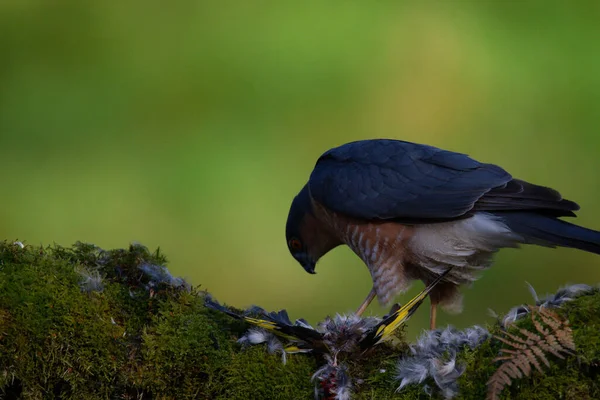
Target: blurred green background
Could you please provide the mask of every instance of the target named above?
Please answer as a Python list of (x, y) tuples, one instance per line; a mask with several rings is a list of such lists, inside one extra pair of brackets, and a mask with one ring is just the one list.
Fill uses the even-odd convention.
[[(288, 253), (283, 232), (290, 202), (306, 180), (319, 154), (332, 147), (355, 139), (385, 137), (416, 141), (466, 153), (480, 160), (500, 164), (517, 177), (553, 187), (581, 205), (579, 224), (600, 229), (600, 53), (598, 49), (600, 6), (575, 7), (567, 2), (301, 2), (158, 2), (8, 1), (0, 2), (0, 164), (3, 173), (0, 237), (35, 244), (71, 244), (80, 239), (106, 248), (125, 247), (134, 240), (167, 253), (171, 270), (210, 291), (221, 301), (240, 307), (257, 304), (269, 309), (288, 309), (292, 318), (304, 317), (313, 323), (332, 313), (353, 311), (371, 288), (368, 271), (346, 247), (336, 249), (319, 262), (317, 275), (307, 275)], [(530, 298), (525, 281), (529, 282), (542, 294), (553, 292), (564, 283), (600, 283), (600, 257), (570, 249), (528, 248), (501, 251), (494, 266), (472, 288), (466, 288), (463, 314), (440, 314), (440, 323), (462, 326), (490, 320), (488, 308), (501, 312)], [(409, 331), (414, 336), (428, 325), (428, 303), (412, 319)], [(423, 287), (417, 282), (401, 302)], [(381, 314), (387, 310), (374, 305), (367, 312)]]

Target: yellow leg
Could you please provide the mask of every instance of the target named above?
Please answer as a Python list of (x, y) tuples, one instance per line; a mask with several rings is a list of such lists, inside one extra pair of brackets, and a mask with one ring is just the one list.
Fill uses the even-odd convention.
[(430, 314), (430, 330), (435, 330), (436, 328), (436, 323), (437, 307), (437, 303), (432, 300), (430, 296), (431, 303)]
[(357, 310), (356, 313), (357, 316), (361, 316), (373, 300), (375, 298), (376, 294), (375, 288), (372, 288), (371, 290), (365, 299)]

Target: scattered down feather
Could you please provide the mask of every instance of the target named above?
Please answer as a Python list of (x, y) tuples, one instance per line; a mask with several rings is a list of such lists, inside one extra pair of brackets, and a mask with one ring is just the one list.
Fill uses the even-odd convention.
[[(553, 308), (560, 307), (565, 303), (573, 300), (581, 295), (588, 294), (594, 291), (600, 290), (600, 288), (584, 284), (574, 284), (561, 287), (555, 294), (548, 294), (540, 299), (532, 285), (527, 284), (535, 302), (535, 305), (541, 308)], [(530, 314), (531, 311), (529, 306), (523, 304), (510, 309), (501, 321), (501, 326), (506, 329), (510, 325), (520, 319)], [(499, 318), (497, 314), (494, 311), (490, 310), (490, 314), (495, 318)]]
[(431, 393), (432, 389), (428, 383), (424, 383), (427, 378), (431, 378), (442, 393), (445, 398), (450, 399), (458, 394), (458, 379), (464, 372), (465, 366), (457, 363), (456, 358), (458, 353), (466, 346), (472, 349), (476, 348), (490, 337), (490, 333), (482, 327), (476, 325), (461, 332), (450, 326), (443, 330), (427, 331), (423, 333), (416, 343), (410, 346), (410, 356), (400, 359), (397, 365), (397, 371), (396, 378), (400, 383), (398, 391), (410, 384), (422, 384), (425, 393)]

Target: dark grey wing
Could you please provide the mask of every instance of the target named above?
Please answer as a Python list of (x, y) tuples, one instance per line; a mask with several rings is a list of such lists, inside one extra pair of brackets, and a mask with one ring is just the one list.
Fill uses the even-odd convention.
[(476, 202), (474, 206), (474, 211), (493, 211), (497, 212), (504, 211), (534, 211), (551, 216), (559, 217), (564, 216), (576, 216), (573, 212), (580, 209), (579, 205), (572, 201), (563, 198), (559, 192), (550, 188), (533, 184), (517, 179), (513, 179), (505, 184), (491, 190)]
[[(513, 179), (509, 173), (496, 165), (481, 163), (463, 154), (443, 150), (430, 146), (395, 140), (380, 139), (352, 142), (330, 150), (322, 155), (317, 162), (309, 180), (310, 193), (315, 200), (335, 211), (363, 219), (390, 219), (419, 222), (427, 222), (460, 218), (468, 215), (476, 208), (481, 211), (524, 209), (517, 206), (517, 200), (531, 194), (525, 190), (521, 190), (521, 194), (517, 193), (519, 187), (510, 183)], [(536, 196), (549, 196), (540, 189)], [(482, 199), (488, 202), (475, 206)], [(553, 197), (557, 192), (551, 191)], [(491, 193), (492, 197), (484, 197)]]

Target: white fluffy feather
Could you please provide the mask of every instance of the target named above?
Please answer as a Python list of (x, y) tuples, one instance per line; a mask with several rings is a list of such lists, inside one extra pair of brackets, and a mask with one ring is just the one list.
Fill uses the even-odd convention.
[(452, 277), (459, 281), (472, 281), (476, 279), (473, 275), (466, 270), (479, 270), (487, 268), (491, 265), (493, 254), (503, 247), (517, 247), (522, 238), (511, 230), (500, 218), (487, 213), (478, 213), (471, 217), (466, 219), (444, 223), (421, 225), (416, 228), (410, 243), (410, 248), (413, 254), (418, 257), (422, 266), (427, 268), (438, 274), (451, 266), (458, 267), (451, 273)]

